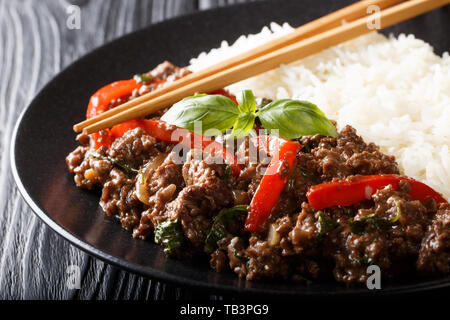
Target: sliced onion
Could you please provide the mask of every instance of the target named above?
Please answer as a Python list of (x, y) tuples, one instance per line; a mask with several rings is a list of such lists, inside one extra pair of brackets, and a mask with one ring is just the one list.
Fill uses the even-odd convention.
[(151, 205), (150, 204), (149, 200), (150, 196), (147, 184), (142, 182), (144, 178), (142, 177), (143, 173), (139, 173), (136, 183), (136, 195), (139, 200), (143, 203), (147, 205)]
[(139, 173), (137, 177), (136, 184), (136, 195), (138, 199), (142, 202), (147, 205), (151, 205), (149, 201), (150, 196), (147, 182), (151, 172), (157, 169), (164, 161), (167, 156), (168, 155), (163, 153), (156, 156), (148, 162), (147, 162)]
[(166, 202), (171, 199), (174, 194), (176, 190), (176, 186), (175, 184), (171, 184), (166, 187), (165, 188), (158, 191), (158, 196), (160, 196), (162, 200)]
[(148, 162), (145, 165), (146, 168), (155, 170), (163, 163), (167, 156), (167, 154), (165, 153), (161, 153), (156, 156)]
[(271, 225), (270, 223), (269, 230), (267, 240), (269, 244), (269, 245), (273, 246), (278, 245), (281, 239), (280, 235), (276, 230), (278, 227), (278, 225), (274, 223), (272, 223)]

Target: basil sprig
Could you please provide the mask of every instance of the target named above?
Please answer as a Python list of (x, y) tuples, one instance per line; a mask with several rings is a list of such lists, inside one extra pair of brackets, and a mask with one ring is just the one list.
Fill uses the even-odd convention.
[(240, 96), (237, 97), (238, 104), (238, 108), (240, 113), (236, 121), (233, 126), (233, 129), (231, 133), (231, 137), (238, 138), (246, 136), (253, 128), (256, 117), (255, 110), (256, 112), (256, 103), (255, 98), (251, 90), (243, 90)]
[(257, 117), (265, 128), (271, 133), (287, 139), (294, 139), (306, 135), (322, 134), (328, 136), (337, 137), (337, 132), (334, 126), (317, 106), (307, 101), (285, 99), (273, 101), (257, 110), (254, 96), (251, 90), (245, 90), (237, 97), (238, 106), (230, 99), (222, 95), (198, 95), (186, 98), (175, 104), (165, 113), (161, 119), (170, 124), (194, 131), (194, 121), (202, 121), (202, 133), (210, 129), (216, 129), (223, 133), (228, 129), (233, 128), (230, 137), (238, 138), (248, 135), (252, 130)]

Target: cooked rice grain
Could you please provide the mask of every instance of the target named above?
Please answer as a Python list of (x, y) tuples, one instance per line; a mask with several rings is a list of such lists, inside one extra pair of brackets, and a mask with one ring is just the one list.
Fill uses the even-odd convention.
[[(427, 43), (411, 35), (387, 36), (374, 32), (331, 48), (309, 57), (232, 85), (228, 89), (235, 94), (244, 89), (252, 89), (256, 96), (274, 99), (289, 98), (307, 100), (317, 104), (329, 118), (337, 120), (341, 127), (348, 124), (356, 128), (366, 141), (372, 141), (379, 145), (383, 152), (395, 155), (403, 174), (413, 177), (433, 187), (449, 199), (450, 191), (450, 57), (447, 52), (441, 57), (433, 53), (433, 48)], [(240, 36), (232, 46), (223, 41), (220, 47), (191, 60), (190, 69), (194, 72), (287, 33), (293, 29), (287, 24), (279, 25), (272, 23), (270, 27), (266, 27), (257, 35)]]

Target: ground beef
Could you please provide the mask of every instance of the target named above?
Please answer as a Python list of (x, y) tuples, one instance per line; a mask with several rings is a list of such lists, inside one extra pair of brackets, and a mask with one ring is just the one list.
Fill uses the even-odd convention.
[[(434, 199), (428, 199), (424, 203), (411, 199), (409, 182), (401, 181), (396, 191), (390, 185), (376, 192), (371, 198), (348, 207), (333, 207), (317, 211), (309, 205), (306, 195), (311, 186), (336, 179), (352, 179), (360, 175), (383, 174), (399, 174), (399, 169), (394, 157), (383, 154), (374, 143), (365, 143), (352, 127), (346, 125), (336, 138), (317, 135), (297, 139), (303, 147), (297, 155), (296, 164), (292, 171), (286, 164), (281, 168), (283, 177), (287, 177), (287, 183), (270, 215), (261, 226), (259, 232), (249, 233), (243, 229), (244, 217), (227, 222), (225, 230), (213, 248), (205, 247), (205, 241), (220, 210), (236, 205), (249, 204), (261, 182), (272, 156), (267, 150), (259, 150), (257, 159), (253, 159), (251, 139), (246, 137), (238, 147), (236, 155), (243, 168), (237, 178), (233, 176), (228, 165), (221, 162), (221, 158), (193, 149), (181, 156), (173, 150), (173, 145), (156, 140), (139, 128), (129, 131), (113, 142), (110, 148), (102, 147), (95, 151), (90, 136), (81, 134), (77, 138), (80, 144), (66, 159), (69, 171), (73, 173), (76, 185), (86, 189), (103, 188), (100, 202), (107, 215), (118, 217), (125, 229), (133, 230), (133, 236), (143, 239), (150, 237), (160, 223), (169, 220), (177, 220), (184, 236), (183, 249), (178, 252), (182, 257), (210, 253), (210, 266), (219, 272), (230, 271), (245, 279), (281, 278), (293, 281), (305, 281), (325, 278), (332, 275), (337, 281), (349, 284), (367, 281), (367, 267), (371, 264), (379, 265), (384, 277), (402, 276), (411, 272), (430, 274), (450, 272), (450, 205), (442, 205), (438, 208)], [(171, 82), (190, 72), (165, 62), (146, 74), (151, 78)], [(144, 85), (130, 95), (111, 102), (110, 108), (164, 85), (164, 81), (155, 81)], [(115, 160), (123, 161), (135, 170), (125, 170)], [(356, 230), (354, 222), (371, 221)], [(151, 116), (156, 119), (162, 115), (162, 111)], [(324, 227), (323, 222), (328, 221), (328, 228)]]
[[(74, 173), (74, 180), (77, 186), (83, 188), (91, 190), (104, 184), (109, 177), (109, 173), (113, 167), (110, 161), (92, 157), (90, 154), (90, 148), (85, 146), (80, 146), (67, 156), (66, 161), (70, 172)], [(101, 148), (95, 153), (102, 156), (106, 155), (106, 148)]]
[(135, 180), (120, 170), (115, 168), (110, 171), (110, 179), (103, 185), (102, 194), (100, 199), (100, 203), (107, 215), (114, 216), (119, 218), (124, 228), (131, 231), (139, 222), (141, 215), (141, 213), (144, 209), (144, 205), (137, 199), (135, 191)]
[(411, 200), (407, 194), (409, 187), (408, 182), (403, 182), (397, 192), (389, 186), (376, 192), (373, 196), (373, 206), (366, 208), (360, 208), (352, 219), (359, 220), (371, 214), (375, 213), (378, 217), (386, 219), (393, 219), (401, 209), (401, 215), (397, 222), (388, 227), (376, 228), (368, 226), (362, 234), (355, 234), (350, 231), (347, 219), (339, 219), (338, 233), (333, 237), (326, 240), (324, 244), (325, 256), (335, 261), (335, 267), (333, 273), (338, 281), (350, 283), (366, 281), (367, 277), (366, 269), (369, 264), (376, 264), (383, 270), (384, 276), (391, 276), (396, 275), (396, 263), (417, 259), (421, 241), (424, 233), (423, 226), (427, 224), (427, 209), (419, 201)]
[(144, 161), (160, 153), (160, 152), (156, 146), (157, 140), (154, 138), (146, 134), (142, 128), (137, 128), (127, 132), (121, 137), (116, 139), (112, 144), (107, 153), (108, 155), (117, 159), (124, 160), (135, 168), (140, 167)]
[(255, 160), (255, 154), (250, 152), (250, 146), (249, 139), (250, 138), (246, 137), (239, 147), (237, 153), (238, 162), (243, 164), (243, 168), (236, 182), (236, 189), (242, 190), (247, 193), (248, 198), (251, 199), (256, 191), (263, 176), (267, 168), (270, 159), (267, 159), (268, 155), (261, 153), (261, 155), (258, 153)]
[(170, 219), (181, 221), (181, 226), (186, 237), (192, 246), (199, 249), (204, 247), (204, 242), (212, 224), (213, 216), (219, 212), (222, 208), (229, 206), (233, 203), (231, 189), (228, 183), (226, 173), (226, 165), (214, 163), (208, 156), (192, 149), (187, 155), (186, 161), (183, 166), (182, 173), (186, 187), (180, 192), (175, 200), (167, 205), (167, 215)]
[(182, 170), (184, 181), (187, 186), (196, 185), (203, 188), (206, 197), (210, 197), (217, 207), (225, 207), (230, 206), (233, 202), (232, 194), (230, 184), (231, 174), (227, 165), (223, 163), (222, 159), (218, 158), (213, 158), (209, 155), (198, 150), (192, 150), (188, 152), (187, 157)]
[(287, 278), (289, 275), (289, 271), (291, 267), (288, 257), (283, 257), (281, 248), (279, 245), (271, 246), (267, 241), (260, 239), (256, 236), (251, 236), (249, 240), (249, 246), (246, 251), (246, 254), (248, 258), (247, 267), (248, 269), (246, 279), (253, 280), (263, 278), (278, 278), (276, 277)]
[(438, 272), (443, 273), (450, 273), (450, 205), (446, 204), (440, 207), (436, 214), (432, 219), (431, 224), (429, 225), (422, 242), (417, 263), (417, 269), (425, 273), (434, 273)]
[(248, 259), (245, 252), (246, 248), (245, 242), (242, 238), (228, 234), (227, 236), (218, 242), (218, 247), (211, 255), (210, 265), (217, 271), (220, 272), (231, 269), (232, 270), (241, 277), (245, 277), (247, 273), (247, 269), (248, 267), (247, 263)]
[(168, 217), (166, 211), (166, 204), (174, 199), (179, 192), (185, 185), (182, 175), (182, 165), (175, 162), (176, 154), (172, 152), (168, 154), (170, 155), (162, 154), (165, 158), (161, 165), (156, 168), (146, 168), (146, 166), (155, 164), (154, 162), (146, 164), (142, 169), (145, 173), (145, 186), (141, 186), (145, 189), (147, 200), (148, 209), (142, 213), (142, 214), (139, 226), (133, 231), (133, 236), (145, 239), (148, 234), (150, 234), (160, 221), (165, 221)]
[(167, 61), (165, 61), (149, 72), (151, 76), (160, 80), (165, 80), (169, 83), (187, 75), (187, 74), (192, 73), (187, 69), (178, 67)]
[[(162, 87), (192, 72), (185, 68), (180, 68), (167, 61), (164, 61), (152, 70), (144, 74), (151, 79), (158, 80), (164, 80), (162, 81), (153, 81), (143, 84), (140, 88), (133, 91), (131, 95), (125, 96), (111, 101), (107, 109), (113, 108), (128, 101), (136, 98), (147, 93)], [(163, 115), (160, 111), (155, 115)]]
[(337, 138), (326, 137), (319, 135), (304, 137), (300, 139), (300, 143), (304, 146), (305, 152), (300, 153), (298, 159), (300, 166), (307, 169), (320, 179), (321, 182), (331, 180), (334, 178), (344, 178), (351, 175), (362, 174), (367, 175), (371, 174), (390, 173), (399, 173), (398, 167), (393, 156), (388, 156), (380, 152), (378, 146), (372, 143), (366, 144), (361, 137), (357, 135), (356, 130), (350, 126), (346, 126), (339, 134)]
[(213, 198), (205, 196), (205, 190), (200, 186), (192, 185), (186, 187), (181, 191), (176, 199), (167, 205), (168, 217), (172, 220), (179, 220), (181, 224), (185, 236), (192, 246), (198, 249), (203, 248), (206, 237), (211, 227), (213, 213), (219, 209), (213, 199)]

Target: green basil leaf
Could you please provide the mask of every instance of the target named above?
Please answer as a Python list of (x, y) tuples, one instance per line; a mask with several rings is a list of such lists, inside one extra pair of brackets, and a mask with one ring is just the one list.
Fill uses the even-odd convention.
[(254, 123), (256, 118), (255, 114), (240, 114), (236, 122), (233, 127), (233, 129), (230, 135), (230, 138), (241, 138), (246, 136), (253, 128)]
[(214, 221), (205, 241), (206, 248), (211, 252), (217, 247), (217, 242), (223, 238), (227, 235), (227, 223), (234, 220), (243, 219), (248, 211), (248, 207), (245, 205), (237, 205), (231, 208), (225, 208), (220, 211), (214, 219)]
[(319, 134), (335, 137), (338, 135), (336, 130), (332, 123), (327, 119), (322, 111), (315, 105), (309, 102), (289, 99), (282, 99), (270, 103), (259, 110), (257, 114), (263, 126), (270, 131), (275, 129), (279, 131), (279, 136), (288, 139), (294, 139), (303, 136)]
[(242, 90), (241, 95), (237, 97), (239, 111), (242, 113), (247, 113), (251, 114), (255, 112), (256, 108), (256, 103), (255, 98), (252, 91), (250, 90)]
[(132, 167), (132, 165), (127, 162), (127, 161), (123, 159), (119, 159), (108, 156), (103, 156), (95, 152), (88, 155), (91, 157), (97, 159), (105, 160), (110, 162), (114, 165), (123, 169), (126, 173), (131, 174), (138, 174), (139, 170)]
[(182, 229), (181, 224), (178, 220), (173, 220), (169, 219), (165, 221), (160, 223), (159, 223), (155, 229), (155, 237), (154, 239), (155, 243), (165, 245), (164, 253), (168, 256), (175, 256), (178, 254), (184, 243), (184, 237)]
[(318, 214), (318, 228), (319, 236), (323, 236), (327, 234), (333, 230), (338, 226), (338, 223), (334, 220), (326, 215), (323, 211), (319, 211)]
[(144, 74), (137, 74), (133, 77), (138, 83), (142, 83), (144, 84), (153, 80), (154, 79), (151, 75), (143, 73)]
[[(361, 235), (365, 233), (367, 229), (374, 230), (381, 230), (386, 229), (393, 226), (397, 222), (400, 217), (401, 213), (401, 208), (397, 213), (396, 217), (390, 219), (381, 217), (374, 213), (362, 217), (357, 220), (351, 219), (348, 225), (351, 232), (358, 235)], [(397, 205), (397, 210), (399, 207)]]
[(237, 120), (239, 115), (239, 110), (234, 102), (230, 99), (222, 95), (197, 95), (195, 96), (186, 98), (176, 103), (165, 113), (161, 119), (166, 122), (186, 129), (190, 131), (194, 131), (194, 124), (197, 120), (202, 122), (202, 133), (209, 129), (216, 129), (223, 132), (232, 127)]

